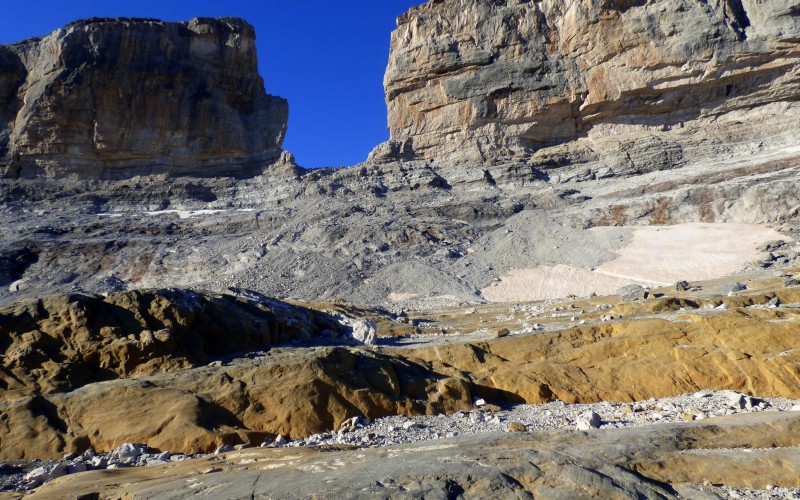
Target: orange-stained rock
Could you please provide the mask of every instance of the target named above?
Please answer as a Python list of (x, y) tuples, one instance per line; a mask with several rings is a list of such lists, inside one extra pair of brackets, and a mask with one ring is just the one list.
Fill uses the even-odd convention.
[[(632, 1), (580, 0), (554, 1), (442, 1), (430, 1), (400, 16), (392, 36), (389, 61), (384, 80), (389, 117), (390, 141), (376, 150), (372, 157), (430, 160), (443, 165), (531, 155), (542, 149), (535, 162), (545, 167), (588, 161), (599, 163), (598, 171), (637, 172), (675, 167), (702, 148), (700, 138), (722, 141), (770, 138), (769, 129), (782, 136), (786, 133), (768, 122), (786, 110), (797, 124), (797, 108), (790, 103), (800, 94), (797, 57), (800, 29), (794, 0), (693, 2), (684, 0)], [(740, 130), (741, 121), (758, 120), (759, 129)], [(575, 141), (563, 151), (552, 146)]]

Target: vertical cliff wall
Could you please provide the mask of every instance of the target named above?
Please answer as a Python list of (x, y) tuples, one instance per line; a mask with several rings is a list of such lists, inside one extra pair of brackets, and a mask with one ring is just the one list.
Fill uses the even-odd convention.
[[(700, 130), (708, 140), (728, 140), (731, 134), (751, 133), (720, 125), (726, 116), (740, 122), (757, 120), (765, 132), (771, 122), (779, 132), (787, 129), (785, 123), (774, 120), (778, 115), (797, 114), (795, 103), (800, 97), (800, 0), (432, 0), (401, 15), (391, 41), (391, 51), (385, 81), (391, 142), (376, 149), (372, 158), (432, 159), (441, 163), (480, 161), (531, 154), (578, 139), (599, 140), (611, 136), (651, 137), (670, 130)], [(678, 149), (688, 141), (678, 138)], [(608, 149), (607, 143), (594, 149)]]
[(280, 156), (289, 111), (285, 100), (265, 93), (263, 79), (258, 75), (254, 28), (242, 20), (232, 18), (214, 19), (201, 18), (180, 24), (143, 19), (92, 19), (74, 23), (45, 37), (0, 47), (0, 173), (12, 177), (54, 177), (72, 173), (88, 177), (115, 178), (143, 174), (235, 175), (256, 173)]

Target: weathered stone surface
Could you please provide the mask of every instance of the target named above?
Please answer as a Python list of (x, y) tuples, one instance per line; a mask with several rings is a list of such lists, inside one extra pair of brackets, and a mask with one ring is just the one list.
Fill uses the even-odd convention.
[(489, 433), (383, 448), (321, 452), (315, 449), (254, 449), (228, 453), (222, 462), (211, 457), (164, 466), (83, 473), (58, 479), (37, 490), (30, 498), (58, 498), (77, 492), (94, 493), (104, 498), (141, 498), (218, 496), (221, 490), (227, 498), (279, 497), (284, 498), (311, 498), (315, 497), (468, 498), (676, 498), (697, 497), (704, 482), (762, 489), (769, 485), (800, 487), (800, 454), (797, 449), (798, 413), (769, 412), (688, 423), (587, 432)]
[[(759, 294), (748, 297), (728, 297), (712, 300), (711, 304), (723, 304), (727, 307), (707, 314), (702, 310), (679, 310), (692, 305), (687, 301), (651, 301), (620, 304), (611, 310), (617, 316), (624, 315), (623, 321), (603, 322), (567, 329), (472, 342), (403, 349), (397, 353), (408, 359), (442, 362), (468, 374), (474, 394), (491, 402), (538, 404), (558, 399), (565, 402), (638, 401), (656, 397), (673, 396), (706, 388), (725, 389), (767, 396), (800, 397), (798, 357), (794, 350), (800, 348), (800, 341), (795, 334), (800, 317), (791, 309), (751, 308), (753, 304), (766, 305), (771, 296)], [(793, 289), (783, 289), (779, 296), (783, 302), (792, 303), (800, 298)]]
[[(317, 433), (337, 430), (355, 417), (448, 413), (473, 408), (514, 403), (634, 401), (678, 395), (708, 388), (736, 390), (737, 401), (748, 401), (742, 392), (773, 397), (800, 398), (797, 325), (800, 317), (794, 309), (748, 306), (768, 304), (769, 295), (760, 294), (712, 300), (726, 300), (731, 308), (708, 311), (682, 298), (669, 305), (669, 299), (619, 304), (613, 311), (627, 319), (606, 324), (598, 321), (575, 328), (496, 338), (490, 331), (482, 341), (435, 336), (416, 345), (393, 347), (340, 347), (272, 348), (265, 353), (178, 371), (171, 359), (153, 358), (155, 362), (141, 366), (152, 375), (65, 386), (78, 388), (67, 393), (50, 390), (56, 375), (64, 376), (83, 354), (103, 350), (76, 338), (70, 349), (55, 350), (60, 343), (52, 338), (48, 347), (51, 357), (38, 366), (13, 371), (24, 386), (0, 393), (0, 458), (61, 457), (64, 452), (108, 451), (128, 442), (144, 443), (155, 449), (186, 453), (210, 452), (223, 444), (259, 444), (280, 434), (296, 440)], [(800, 301), (797, 289), (780, 288), (777, 293), (787, 304)], [(92, 310), (85, 316), (91, 325)]]
[(578, 416), (576, 423), (576, 428), (579, 430), (584, 430), (594, 429), (600, 427), (602, 421), (600, 416), (596, 413), (591, 411), (587, 411)]
[(470, 384), (460, 373), (441, 364), (405, 360), (400, 357), (344, 348), (276, 349), (259, 358), (156, 375), (91, 384), (71, 392), (29, 397), (6, 396), (0, 403), (0, 459), (43, 457), (57, 458), (66, 452), (81, 452), (90, 447), (97, 451), (108, 451), (128, 442), (144, 443), (154, 449), (190, 453), (213, 452), (219, 445), (244, 443), (257, 446), (267, 438), (283, 435), (295, 439), (337, 429), (354, 416), (378, 417), (399, 414), (425, 414), (449, 412), (471, 408)]
[(4, 391), (1, 400), (21, 395), (44, 394), (74, 390), (86, 384), (123, 377), (155, 373), (201, 365), (237, 352), (266, 349), (279, 342), (291, 340), (306, 341), (316, 338), (322, 340), (324, 333), (336, 333), (344, 328), (330, 315), (255, 295), (250, 300), (233, 294), (215, 294), (176, 289), (113, 293), (106, 296), (58, 295), (20, 303), (0, 310), (0, 386)]
[(288, 108), (285, 100), (266, 94), (257, 69), (254, 27), (236, 18), (199, 18), (188, 22), (172, 23), (146, 19), (92, 19), (73, 23), (44, 37), (0, 47), (0, 175), (15, 177), (59, 177), (72, 174), (85, 178), (121, 178), (147, 174), (188, 174), (204, 176), (254, 174), (281, 158), (281, 145), (286, 128)]
[[(399, 16), (384, 82), (389, 113), (390, 143), (377, 149), (372, 159), (416, 157), (445, 165), (463, 162), (484, 162), (511, 156), (531, 157), (542, 166), (594, 161), (587, 178), (597, 178), (610, 173), (638, 173), (680, 165), (711, 143), (738, 141), (756, 144), (774, 132), (791, 141), (786, 131), (762, 120), (745, 132), (740, 125), (764, 117), (770, 121), (780, 113), (797, 123), (798, 111), (793, 103), (800, 94), (798, 55), (800, 36), (800, 4), (795, 0), (718, 0), (707, 2), (680, 0), (623, 1), (585, 0), (531, 2), (527, 1), (432, 0)], [(575, 141), (564, 149), (556, 146)]]

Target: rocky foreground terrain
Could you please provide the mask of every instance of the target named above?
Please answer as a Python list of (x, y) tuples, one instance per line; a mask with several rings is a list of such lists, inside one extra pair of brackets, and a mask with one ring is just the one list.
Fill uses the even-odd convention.
[(398, 18), (385, 79), (390, 139), (356, 167), (303, 170), (281, 146), (288, 111), (284, 99), (267, 95), (257, 70), (253, 28), (239, 19), (196, 19), (182, 24), (140, 19), (94, 19), (0, 49), (0, 456), (3, 495), (111, 497), (550, 497), (798, 497), (800, 368), (799, 117), (800, 2), (789, 0), (483, 1), (431, 0)]

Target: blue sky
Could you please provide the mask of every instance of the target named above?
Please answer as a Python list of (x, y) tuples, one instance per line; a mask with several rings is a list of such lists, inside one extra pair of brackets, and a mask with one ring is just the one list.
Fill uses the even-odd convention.
[(289, 128), (284, 146), (295, 155), (299, 164), (306, 167), (351, 165), (364, 160), (372, 147), (388, 138), (382, 79), (388, 57), (390, 34), (395, 27), (395, 18), (413, 5), (422, 4), (425, 0), (159, 0), (24, 0), (4, 3), (0, 23), (0, 43), (13, 43), (26, 38), (45, 35), (71, 21), (89, 17), (149, 17), (181, 22), (199, 16), (240, 16), (256, 27), (260, 71), (268, 92), (288, 99), (290, 108)]

